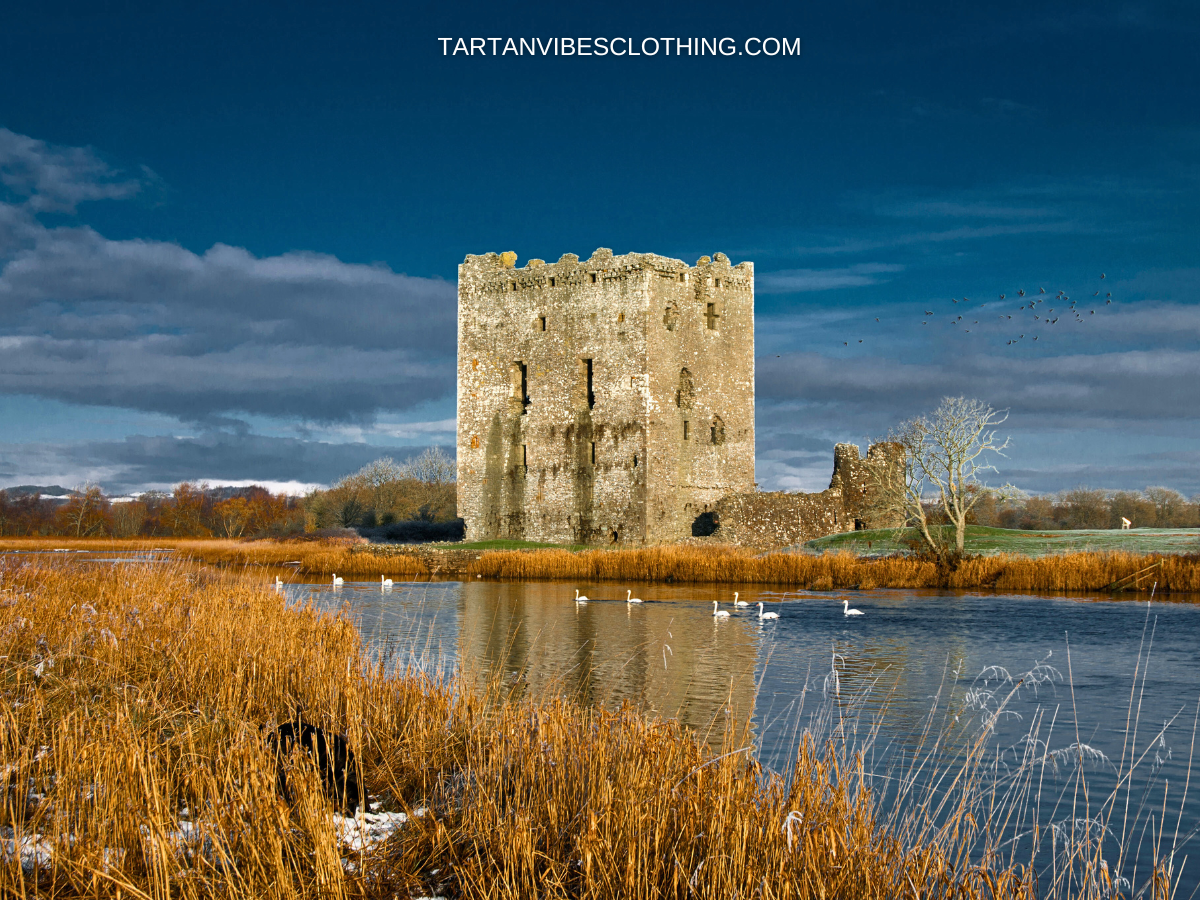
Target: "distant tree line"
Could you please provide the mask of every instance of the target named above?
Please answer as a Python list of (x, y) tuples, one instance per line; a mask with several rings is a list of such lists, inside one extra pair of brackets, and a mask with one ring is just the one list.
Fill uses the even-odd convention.
[(258, 485), (244, 488), (210, 488), (207, 484), (183, 482), (171, 492), (146, 492), (133, 499), (112, 500), (96, 485), (82, 485), (64, 499), (47, 497), (35, 492), (0, 491), (0, 535), (11, 536), (135, 537), (142, 536), (207, 537), (214, 536), (230, 538), (281, 535), (304, 530), (303, 500), (272, 492)]
[(381, 458), (338, 481), (328, 490), (314, 492), (305, 499), (305, 523), (308, 530), (333, 527), (352, 528), (372, 528), (403, 522), (448, 522), (457, 519), (455, 460), (436, 446), (403, 463), (398, 463), (390, 457)]
[(111, 499), (96, 485), (83, 485), (63, 497), (45, 496), (35, 491), (0, 491), (0, 536), (149, 537), (274, 537), (327, 528), (370, 528), (402, 522), (440, 523), (456, 520), (455, 462), (443, 450), (437, 447), (401, 464), (385, 456), (337, 482), (329, 490), (316, 490), (302, 498), (273, 493), (259, 485), (243, 488), (211, 487), (204, 483), (181, 482), (172, 492), (146, 492), (133, 499)]
[(1129, 520), (1133, 527), (1173, 528), (1200, 527), (1200, 494), (1189, 499), (1179, 492), (1163, 487), (1148, 487), (1142, 491), (1107, 491), (1078, 487), (1055, 494), (1011, 498), (1006, 500), (989, 495), (982, 496), (972, 509), (968, 521), (972, 524), (996, 527), (1029, 530), (1090, 529), (1114, 529), (1122, 527), (1122, 517)]

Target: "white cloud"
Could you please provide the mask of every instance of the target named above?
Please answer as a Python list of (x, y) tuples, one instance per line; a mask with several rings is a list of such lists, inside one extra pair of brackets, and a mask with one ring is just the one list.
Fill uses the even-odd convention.
[(153, 172), (143, 167), (137, 176), (129, 176), (112, 168), (90, 148), (56, 146), (0, 127), (0, 182), (35, 212), (74, 212), (80, 202), (108, 199), (126, 199), (139, 193), (156, 178)]

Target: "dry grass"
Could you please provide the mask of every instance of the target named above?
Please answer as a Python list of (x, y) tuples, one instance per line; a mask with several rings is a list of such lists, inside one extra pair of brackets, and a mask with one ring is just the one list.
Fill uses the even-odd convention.
[(365, 545), (338, 539), (314, 541), (246, 541), (219, 539), (190, 539), (168, 538), (133, 539), (37, 537), (33, 538), (5, 538), (0, 541), (0, 552), (6, 550), (29, 551), (63, 549), (121, 553), (159, 549), (169, 549), (191, 560), (227, 568), (262, 567), (280, 567), (293, 563), (291, 570), (303, 575), (328, 577), (335, 573), (347, 576), (416, 576), (429, 574), (427, 567), (416, 557), (398, 553), (380, 554), (370, 552)]
[(819, 590), (855, 588), (980, 588), (1029, 591), (1103, 591), (1111, 584), (1155, 565), (1159, 566), (1128, 589), (1148, 592), (1157, 581), (1157, 592), (1200, 592), (1200, 555), (1167, 556), (1143, 555), (1124, 552), (1085, 552), (1036, 558), (1007, 554), (969, 559), (953, 571), (939, 567), (934, 561), (908, 557), (865, 559), (849, 553), (830, 553), (818, 556), (787, 553), (759, 555), (736, 547), (683, 545), (614, 551), (569, 552), (564, 550), (500, 551), (486, 553), (468, 568), (468, 575), (515, 580), (632, 581), (787, 585)]
[[(9, 852), (0, 862), (0, 892), (8, 896), (115, 897), (402, 897), (429, 894), (477, 898), (597, 898), (1032, 897), (1028, 870), (991, 857), (969, 859), (964, 850), (979, 832), (978, 807), (965, 804), (939, 830), (913, 829), (908, 818), (880, 818), (857, 757), (840, 743), (801, 742), (794, 779), (788, 784), (741, 751), (715, 757), (676, 723), (652, 720), (629, 709), (605, 712), (555, 700), (515, 703), (473, 692), (470, 679), (440, 684), (411, 671), (392, 674), (369, 662), (349, 621), (286, 606), (284, 599), (245, 576), (190, 564), (96, 567), (55, 560), (16, 561), (0, 560), (0, 743), (7, 784), (0, 813)], [(369, 792), (395, 810), (429, 809), (363, 856), (338, 845), (329, 805), (313, 778), (300, 780), (291, 808), (278, 801), (263, 728), (297, 713), (348, 736)], [(21, 867), (13, 841), (43, 842), (44, 865)], [(730, 750), (740, 751), (742, 735), (729, 733)], [(181, 836), (181, 820), (193, 823), (192, 839)]]

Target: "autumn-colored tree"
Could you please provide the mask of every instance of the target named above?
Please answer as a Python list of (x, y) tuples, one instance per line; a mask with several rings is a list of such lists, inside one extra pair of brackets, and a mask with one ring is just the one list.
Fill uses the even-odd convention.
[(148, 504), (140, 500), (133, 500), (111, 504), (112, 532), (115, 537), (123, 538), (136, 536), (141, 534), (148, 518)]
[(252, 512), (250, 504), (244, 497), (236, 496), (221, 501), (213, 505), (213, 518), (219, 532), (227, 538), (238, 538), (244, 534), (252, 517)]
[(102, 535), (111, 531), (111, 518), (109, 510), (109, 503), (98, 486), (91, 484), (85, 484), (76, 488), (70, 500), (59, 509), (57, 517), (60, 524), (60, 533), (78, 537)]
[(160, 516), (163, 525), (175, 536), (207, 536), (212, 534), (206, 524), (207, 514), (212, 509), (207, 484), (197, 485), (182, 481), (173, 491), (170, 501), (163, 505)]

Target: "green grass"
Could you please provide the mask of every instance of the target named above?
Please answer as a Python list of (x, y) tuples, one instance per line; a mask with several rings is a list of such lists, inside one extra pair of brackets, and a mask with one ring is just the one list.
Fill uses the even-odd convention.
[[(1200, 553), (1200, 528), (1161, 529), (1143, 528), (1125, 530), (1071, 530), (1029, 531), (976, 526), (968, 526), (965, 548), (968, 553), (981, 554), (1004, 552), (1035, 556), (1069, 552), (1121, 550), (1138, 553)], [(886, 553), (910, 548), (908, 542), (916, 533), (912, 530), (878, 529), (827, 536), (808, 542), (804, 547), (814, 550), (846, 550), (856, 553)]]
[(506, 539), (495, 539), (482, 541), (451, 543), (439, 543), (430, 545), (437, 549), (460, 550), (510, 550), (533, 549), (563, 549), (575, 552), (587, 549), (599, 549), (582, 545), (576, 545), (545, 543), (530, 541)]

